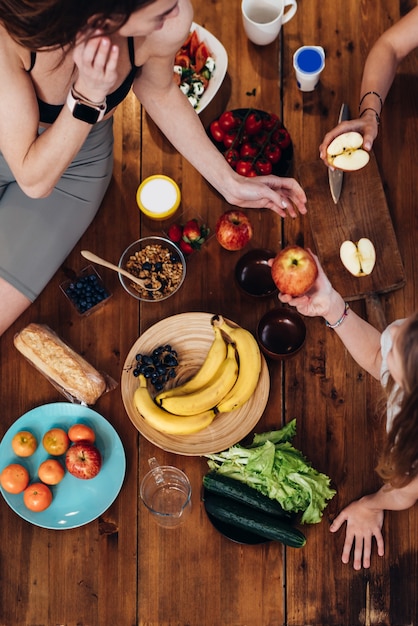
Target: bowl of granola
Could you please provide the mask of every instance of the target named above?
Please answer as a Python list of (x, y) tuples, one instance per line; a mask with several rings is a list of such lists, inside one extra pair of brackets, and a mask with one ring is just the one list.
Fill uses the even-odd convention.
[(141, 301), (154, 302), (166, 299), (178, 291), (183, 283), (186, 275), (186, 263), (184, 255), (177, 245), (168, 239), (161, 237), (154, 236), (139, 239), (128, 246), (123, 253), (119, 261), (118, 266), (132, 274), (143, 279), (148, 289), (135, 284), (123, 275), (119, 274), (120, 281), (125, 290), (131, 295)]

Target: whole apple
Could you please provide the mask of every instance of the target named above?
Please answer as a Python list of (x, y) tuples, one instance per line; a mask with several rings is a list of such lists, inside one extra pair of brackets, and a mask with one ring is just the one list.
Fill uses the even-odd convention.
[(99, 473), (102, 463), (102, 459), (100, 451), (93, 443), (86, 441), (78, 441), (69, 447), (66, 453), (65, 459), (66, 467), (69, 473), (75, 477), (81, 479), (92, 479)]
[(215, 231), (217, 239), (220, 245), (227, 250), (234, 251), (240, 250), (248, 244), (253, 235), (253, 229), (250, 221), (246, 214), (239, 210), (229, 210), (220, 216), (215, 227)]
[(312, 286), (317, 278), (318, 272), (317, 266), (315, 260), (309, 251), (297, 245), (290, 245), (281, 250), (274, 259), (271, 268), (273, 281), (274, 281), (280, 292), (294, 296), (300, 296), (307, 292)]

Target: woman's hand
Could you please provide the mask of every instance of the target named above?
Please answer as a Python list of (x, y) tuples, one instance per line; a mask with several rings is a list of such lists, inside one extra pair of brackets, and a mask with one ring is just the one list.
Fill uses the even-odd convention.
[(342, 562), (346, 564), (349, 563), (351, 550), (354, 545), (353, 562), (353, 566), (356, 571), (362, 568), (370, 568), (370, 560), (373, 538), (375, 538), (379, 556), (384, 556), (384, 541), (381, 531), (384, 519), (384, 510), (370, 506), (369, 497), (365, 496), (359, 500), (352, 503), (342, 510), (330, 526), (330, 531), (335, 532), (339, 530), (345, 521), (347, 523), (345, 540), (342, 555)]
[(374, 140), (378, 133), (378, 126), (375, 113), (371, 110), (366, 112), (361, 118), (342, 122), (325, 135), (319, 149), (320, 157), (328, 168), (330, 166), (327, 160), (327, 148), (333, 139), (342, 134), (347, 132), (354, 131), (359, 132), (363, 137), (363, 148), (370, 153)]
[(318, 316), (327, 317), (334, 299), (340, 298), (333, 288), (329, 280), (325, 274), (322, 267), (319, 262), (318, 257), (310, 251), (314, 258), (318, 269), (318, 276), (313, 286), (307, 293), (302, 296), (296, 297), (286, 294), (280, 293), (279, 298), (281, 302), (289, 304), (297, 309), (299, 313), (306, 316), (313, 317)]
[(83, 36), (77, 43), (73, 52), (73, 58), (78, 70), (78, 76), (76, 79), (75, 89), (86, 98), (97, 103), (101, 102), (114, 86), (117, 79), (117, 67), (119, 55), (119, 50), (118, 46), (112, 44), (110, 38), (99, 32), (95, 32), (89, 37)]
[[(307, 213), (306, 204), (306, 196), (303, 190), (296, 180), (292, 178), (274, 176), (272, 175), (248, 178), (235, 174), (235, 182), (238, 184), (226, 187), (222, 192), (224, 196), (230, 204), (246, 208), (267, 208), (272, 210), (282, 217), (286, 217), (288, 213), (292, 218), (297, 216), (295, 206), (301, 215)], [(227, 174), (234, 171), (228, 166)]]

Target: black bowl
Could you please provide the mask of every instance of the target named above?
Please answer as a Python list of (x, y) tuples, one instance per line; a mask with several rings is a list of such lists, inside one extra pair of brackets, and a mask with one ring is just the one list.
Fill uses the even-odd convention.
[(256, 297), (267, 297), (276, 294), (278, 290), (272, 278), (271, 271), (268, 261), (276, 256), (276, 252), (266, 249), (252, 249), (241, 257), (238, 261), (235, 268), (235, 276), (237, 283), (242, 291), (251, 296)]
[(274, 360), (284, 360), (292, 357), (301, 349), (304, 344), (306, 336), (306, 327), (303, 319), (295, 310), (282, 306), (268, 311), (261, 319), (258, 324), (256, 333), (258, 342), (263, 353), (268, 357)]

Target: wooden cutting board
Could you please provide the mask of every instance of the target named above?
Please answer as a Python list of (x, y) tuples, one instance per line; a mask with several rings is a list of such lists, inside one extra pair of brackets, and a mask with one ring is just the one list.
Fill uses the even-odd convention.
[[(333, 285), (346, 301), (365, 299), (368, 306), (368, 318), (373, 315), (376, 326), (384, 326), (384, 316), (378, 296), (400, 288), (405, 284), (405, 274), (393, 226), (375, 156), (371, 152), (369, 164), (357, 172), (345, 173), (340, 198), (337, 204), (333, 202), (329, 188), (327, 167), (319, 160), (314, 162), (302, 164), (299, 171), (299, 180), (307, 196), (308, 215), (315, 245), (315, 250), (326, 273)], [(371, 274), (363, 277), (356, 277), (350, 274), (342, 264), (339, 255), (341, 243), (346, 240), (358, 241), (362, 237), (367, 237), (373, 242), (376, 252), (376, 264)]]

